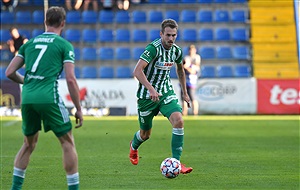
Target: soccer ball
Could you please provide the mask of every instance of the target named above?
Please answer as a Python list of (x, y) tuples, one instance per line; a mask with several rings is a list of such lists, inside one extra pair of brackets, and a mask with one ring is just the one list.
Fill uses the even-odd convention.
[(167, 158), (163, 161), (162, 162), (160, 168), (162, 175), (166, 177), (167, 178), (173, 178), (177, 177), (180, 173), (181, 169), (181, 165), (180, 161), (174, 158)]

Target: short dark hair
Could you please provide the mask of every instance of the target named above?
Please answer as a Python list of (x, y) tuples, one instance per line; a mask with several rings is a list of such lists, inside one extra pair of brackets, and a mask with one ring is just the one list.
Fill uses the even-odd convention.
[(176, 21), (172, 19), (165, 19), (161, 24), (161, 32), (164, 33), (165, 28), (170, 27), (172, 29), (176, 28), (178, 31), (178, 25)]
[(60, 26), (60, 24), (64, 21), (66, 17), (66, 13), (63, 7), (53, 6), (48, 9), (46, 13), (46, 17), (45, 21), (47, 26), (49, 26), (56, 27), (56, 28)]

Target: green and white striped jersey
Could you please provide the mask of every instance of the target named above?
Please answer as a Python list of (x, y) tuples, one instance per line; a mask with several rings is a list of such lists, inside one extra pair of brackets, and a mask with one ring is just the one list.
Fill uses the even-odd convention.
[(64, 62), (69, 62), (74, 63), (75, 58), (74, 51), (72, 44), (55, 33), (46, 32), (38, 36), (29, 40), (28, 42), (21, 46), (17, 56), (24, 58), (25, 70), (26, 70), (25, 75), (24, 82), (22, 90), (22, 104), (30, 104), (53, 103), (63, 102), (62, 101), (58, 93), (58, 83), (57, 81), (63, 69)]
[[(140, 58), (148, 63), (144, 70), (145, 75), (148, 80), (152, 85), (157, 92), (163, 95), (170, 91), (174, 91), (170, 78), (170, 71), (171, 67), (175, 64), (182, 64), (182, 51), (180, 47), (175, 44), (167, 51), (163, 46), (160, 38), (158, 38), (146, 46), (146, 47)], [(140, 82), (137, 91), (137, 97), (141, 99), (150, 99), (149, 92)]]

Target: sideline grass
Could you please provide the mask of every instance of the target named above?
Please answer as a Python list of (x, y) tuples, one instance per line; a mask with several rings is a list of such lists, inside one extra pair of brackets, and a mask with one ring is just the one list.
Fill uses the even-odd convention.
[[(138, 129), (137, 117), (108, 117), (96, 118), (86, 117), (84, 127), (74, 130), (74, 134), (79, 157), (79, 165), (81, 189), (198, 189), (299, 189), (299, 116), (213, 116), (185, 117), (185, 145), (181, 161), (195, 170), (189, 175), (181, 175), (175, 179), (166, 179), (159, 173), (159, 165), (163, 159), (170, 156), (171, 125), (164, 117), (156, 117), (153, 124), (154, 126), (151, 138), (140, 147), (140, 163), (136, 166), (131, 165), (128, 159), (129, 142), (133, 135)], [(61, 149), (59, 143), (51, 132), (46, 134), (41, 131), (38, 145), (32, 156), (27, 172), (23, 190), (39, 189), (66, 189), (66, 180), (61, 161)], [(0, 190), (6, 190), (10, 188), (13, 163), (14, 157), (21, 145), (23, 140), (20, 127), (21, 123), (20, 119), (3, 117), (1, 124), (1, 174)]]

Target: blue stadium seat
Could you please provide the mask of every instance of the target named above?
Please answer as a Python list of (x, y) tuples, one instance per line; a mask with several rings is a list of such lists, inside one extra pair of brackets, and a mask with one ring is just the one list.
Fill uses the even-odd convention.
[(202, 41), (213, 41), (214, 39), (214, 34), (213, 29), (209, 28), (203, 28), (199, 30), (199, 33), (198, 37), (199, 35), (199, 40)]
[(228, 65), (221, 65), (217, 66), (217, 76), (221, 78), (229, 78), (234, 77), (232, 67)]
[(32, 4), (33, 5), (42, 7), (43, 5), (44, 7), (44, 1), (38, 0), (31, 0)]
[(18, 1), (18, 6), (21, 6), (19, 7), (24, 6), (30, 6), (34, 3), (33, 2), (28, 0), (29, 1), (24, 1), (20, 0), (22, 1)]
[(213, 3), (213, 0), (197, 0), (199, 4), (200, 3), (207, 4)]
[(188, 55), (189, 51), (189, 46), (183, 46), (182, 50), (183, 54), (183, 56)]
[(219, 41), (230, 41), (231, 39), (231, 33), (229, 28), (216, 28), (215, 31), (215, 39)]
[(133, 35), (133, 41), (136, 42), (146, 42), (148, 38), (147, 37), (147, 31), (144, 29), (134, 29), (132, 30), (133, 34), (132, 37)]
[(176, 4), (181, 3), (181, 0), (164, 0), (164, 3), (169, 4)]
[(46, 31), (43, 29), (33, 29), (32, 32), (32, 36), (31, 34), (32, 38), (33, 38), (44, 33)]
[(79, 29), (67, 29), (65, 32), (65, 39), (71, 42), (80, 42), (81, 40), (81, 30)]
[(44, 18), (45, 20), (44, 15), (44, 11), (42, 10), (35, 10), (34, 12), (33, 10), (32, 17), (32, 23), (37, 24), (43, 24), (44, 22)]
[(80, 24), (81, 22), (81, 12), (79, 11), (67, 11), (66, 14), (66, 23), (69, 24)]
[(31, 24), (32, 20), (32, 16), (30, 11), (17, 11), (15, 15), (15, 23), (18, 24)]
[(176, 67), (177, 66), (173, 65), (170, 70), (170, 78), (174, 78), (172, 79), (178, 78), (177, 75), (176, 71)]
[(65, 0), (48, 0), (49, 5), (54, 6), (64, 6), (65, 4)]
[(149, 12), (148, 10), (148, 15), (149, 13), (148, 18), (150, 23), (160, 23), (162, 22), (164, 17), (163, 16), (163, 15), (162, 11), (156, 10), (150, 10)]
[(249, 41), (249, 30), (246, 28), (234, 28), (232, 32), (232, 39), (235, 41)]
[(250, 59), (250, 51), (248, 46), (244, 45), (240, 45), (233, 47), (233, 56), (235, 59), (239, 59), (246, 60)]
[(229, 14), (228, 10), (222, 9), (217, 9), (216, 11), (215, 9), (214, 16), (214, 21), (217, 22), (229, 22)]
[(147, 21), (147, 15), (145, 11), (141, 10), (134, 10), (132, 13), (132, 22), (135, 23), (146, 23)]
[(126, 66), (118, 66), (116, 69), (116, 78), (131, 78), (132, 76), (132, 72), (130, 67)]
[(1, 11), (0, 16), (1, 24), (10, 24), (15, 22), (15, 18), (14, 13), (6, 11)]
[(164, 3), (164, 0), (148, 0), (147, 2), (150, 4), (160, 4)]
[(204, 46), (200, 48), (199, 51), (200, 54), (202, 59), (207, 60), (211, 59), (215, 59), (215, 51), (214, 47)]
[(87, 61), (96, 61), (97, 59), (97, 52), (96, 48), (90, 47), (85, 47), (83, 48), (82, 49), (82, 60)]
[(182, 40), (188, 42), (196, 42), (197, 40), (197, 30), (195, 29), (189, 28), (185, 28), (187, 29), (183, 29)]
[(130, 23), (130, 16), (128, 11), (122, 10), (118, 10), (120, 11), (116, 11), (115, 16), (115, 23), (122, 24)]
[(6, 68), (7, 67), (1, 66), (0, 67), (0, 81), (4, 80), (8, 80), (8, 79), (5, 74)]
[(202, 23), (211, 23), (213, 20), (213, 12), (210, 10), (199, 10), (197, 13), (197, 20)]
[(189, 10), (185, 9), (181, 11), (181, 17), (180, 15), (181, 19), (181, 22), (188, 23), (192, 23), (196, 22), (196, 11), (194, 10)]
[(110, 24), (114, 22), (114, 12), (111, 10), (101, 10), (99, 13), (99, 19), (98, 19), (100, 23), (106, 24)]
[(89, 78), (97, 78), (98, 76), (98, 70), (96, 66), (83, 66), (81, 70), (82, 70), (82, 78), (86, 79)]
[(131, 40), (130, 30), (128, 29), (117, 29), (116, 32), (115, 40), (118, 42), (130, 42)]
[(113, 42), (114, 40), (114, 34), (112, 29), (100, 29), (99, 32), (99, 41), (102, 42)]
[(180, 20), (180, 14), (178, 10), (166, 10), (165, 15), (165, 19), (169, 19), (170, 18), (176, 21), (177, 22), (181, 21)]
[(130, 60), (131, 58), (131, 51), (129, 47), (117, 47), (116, 50), (116, 60), (122, 60), (120, 61)]
[[(81, 78), (81, 68), (76, 66), (75, 65), (74, 71), (76, 78)], [(61, 78), (65, 78), (65, 71), (63, 70), (61, 74)]]
[(244, 3), (248, 2), (248, 0), (230, 0), (231, 3)]
[(142, 53), (143, 53), (145, 48), (143, 47), (134, 47), (132, 51), (133, 51), (133, 59), (137, 61), (137, 59), (138, 61), (140, 57)]
[(96, 43), (98, 38), (97, 37), (97, 30), (95, 29), (83, 29), (82, 32), (82, 38), (84, 43)]
[(214, 0), (214, 3), (229, 3), (229, 0)]
[(251, 74), (251, 67), (247, 64), (237, 64), (239, 65), (235, 65), (234, 68), (234, 76), (237, 77), (249, 77), (253, 76)]
[(3, 49), (1, 50), (0, 51), (0, 57), (1, 63), (2, 61), (5, 62), (10, 62), (14, 55), (7, 49)]
[(99, 59), (102, 60), (114, 60), (114, 49), (111, 47), (100, 47), (99, 50)]
[(114, 68), (111, 66), (101, 66), (99, 69), (99, 77), (102, 78), (114, 78)]
[(200, 78), (215, 78), (216, 76), (216, 70), (215, 66), (209, 65), (202, 65), (201, 67), (201, 71)]
[(0, 37), (1, 43), (6, 43), (7, 41), (11, 39), (10, 31), (6, 29), (0, 29)]
[(21, 68), (17, 70), (20, 74), (24, 76), (26, 71), (24, 67), (21, 67)]
[(247, 19), (248, 16), (246, 11), (241, 9), (235, 9), (231, 11), (231, 21), (233, 22), (244, 23), (248, 20)]
[(85, 10), (87, 11), (83, 11), (81, 16), (82, 18), (82, 23), (89, 24), (96, 24), (98, 20), (98, 13), (92, 10)]
[(216, 48), (217, 58), (220, 59), (232, 59), (232, 51), (230, 46), (220, 46)]
[(31, 31), (24, 29), (18, 29), (20, 35), (21, 35), (27, 38), (28, 39), (32, 38), (31, 37)]
[(151, 30), (150, 28), (149, 35), (149, 41), (152, 41), (158, 38), (160, 38), (160, 29), (152, 28)]
[(81, 60), (81, 48), (77, 47), (74, 47), (75, 59), (77, 61)]
[(181, 3), (189, 4), (190, 3), (196, 3), (198, 1), (196, 0), (181, 0)]

